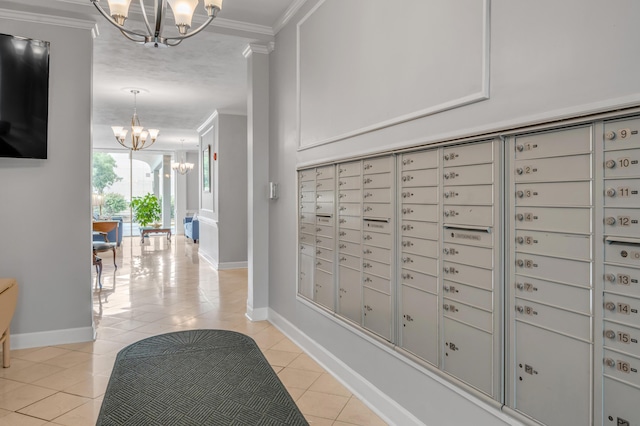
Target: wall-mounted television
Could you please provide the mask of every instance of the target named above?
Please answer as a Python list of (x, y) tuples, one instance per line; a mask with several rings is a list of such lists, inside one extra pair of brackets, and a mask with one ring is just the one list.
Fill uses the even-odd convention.
[(47, 151), (48, 104), (49, 86), (49, 56), (50, 46), (49, 42), (4, 34), (0, 34), (0, 157), (26, 158), (47, 159)]

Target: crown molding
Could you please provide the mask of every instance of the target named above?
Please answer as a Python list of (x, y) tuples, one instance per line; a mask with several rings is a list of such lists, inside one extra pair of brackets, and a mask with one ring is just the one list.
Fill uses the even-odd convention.
[(253, 53), (257, 53), (269, 55), (274, 49), (275, 45), (274, 41), (266, 44), (252, 43), (248, 44), (246, 48), (244, 49), (243, 54), (244, 58), (249, 58)]
[(53, 25), (79, 29), (90, 30), (93, 34), (97, 33), (96, 23), (90, 20), (85, 20), (67, 17), (49, 15), (22, 11), (18, 11), (6, 9), (0, 9), (0, 18), (19, 21)]
[(280, 18), (277, 20), (272, 29), (274, 35), (278, 33), (282, 28), (288, 24), (298, 11), (308, 0), (294, 0)]
[(219, 114), (217, 110), (215, 110), (197, 129), (198, 134), (202, 134), (206, 129), (210, 127)]

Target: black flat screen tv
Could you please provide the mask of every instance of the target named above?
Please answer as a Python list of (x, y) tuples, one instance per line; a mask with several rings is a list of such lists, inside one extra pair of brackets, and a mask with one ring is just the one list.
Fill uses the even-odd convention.
[(47, 159), (47, 151), (48, 104), (49, 88), (49, 59), (50, 43), (11, 35), (0, 34), (0, 157), (26, 158)]

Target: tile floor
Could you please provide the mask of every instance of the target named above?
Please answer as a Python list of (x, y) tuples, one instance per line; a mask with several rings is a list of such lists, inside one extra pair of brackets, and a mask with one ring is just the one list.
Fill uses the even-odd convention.
[(198, 245), (185, 240), (183, 236), (175, 236), (171, 245), (162, 237), (151, 237), (149, 242), (141, 246), (138, 238), (126, 238), (117, 254), (118, 269), (114, 270), (110, 256), (103, 256), (103, 289), (99, 292), (93, 283), (94, 316), (98, 337), (94, 342), (35, 348), (12, 351), (12, 366), (7, 369), (0, 368), (0, 426), (31, 426), (52, 425), (87, 426), (95, 423), (117, 352), (128, 344), (155, 334), (197, 328), (214, 328), (234, 330), (250, 335), (258, 344), (311, 425), (382, 425), (386, 424), (312, 359), (268, 322), (250, 322), (244, 316), (247, 293), (247, 270), (216, 271), (198, 257)]

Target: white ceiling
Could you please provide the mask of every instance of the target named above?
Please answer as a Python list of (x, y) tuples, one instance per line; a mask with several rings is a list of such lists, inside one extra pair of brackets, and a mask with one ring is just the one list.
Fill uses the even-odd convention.
[[(148, 48), (126, 40), (118, 31), (95, 12), (99, 35), (94, 42), (93, 105), (93, 142), (95, 148), (115, 149), (119, 147), (113, 136), (110, 125), (129, 125), (133, 111), (133, 96), (130, 92), (131, 87), (144, 90), (137, 97), (137, 110), (142, 126), (160, 129), (160, 136), (154, 147), (160, 150), (180, 149), (183, 138), (185, 149), (195, 150), (198, 144), (197, 128), (217, 110), (222, 113), (246, 114), (247, 84), (247, 65), (242, 53), (250, 42), (270, 42), (291, 12), (301, 6), (306, 0), (225, 0), (222, 10), (207, 30), (171, 48)], [(142, 21), (132, 13), (127, 23), (142, 28)], [(194, 25), (204, 20), (205, 12), (200, 1), (201, 15), (194, 18)], [(86, 5), (90, 0), (58, 0), (64, 2)], [(167, 15), (169, 27), (173, 27), (173, 14), (168, 10)]]

